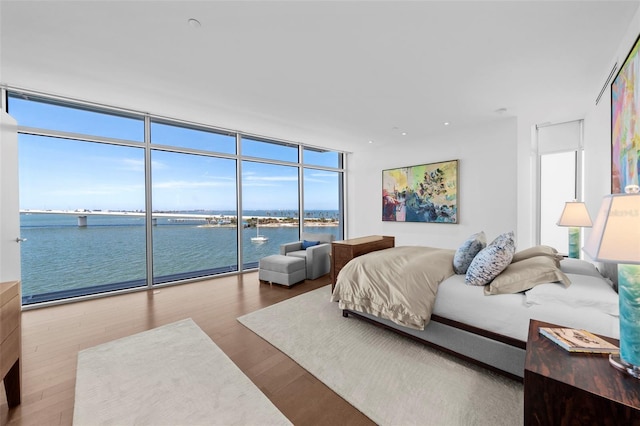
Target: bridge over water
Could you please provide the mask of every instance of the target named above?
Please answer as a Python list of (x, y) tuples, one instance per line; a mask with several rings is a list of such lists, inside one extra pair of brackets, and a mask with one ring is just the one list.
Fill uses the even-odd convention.
[[(106, 211), (98, 210), (94, 211), (88, 210), (39, 210), (28, 209), (24, 210), (20, 210), (20, 214), (43, 214), (72, 215), (77, 216), (79, 228), (88, 226), (88, 216), (114, 216), (143, 217), (147, 216), (145, 212), (120, 211)], [(221, 222), (228, 223), (233, 219), (237, 219), (237, 215), (220, 215), (189, 213), (175, 213), (153, 212), (152, 217), (153, 225), (157, 225), (157, 218), (167, 218), (179, 220), (181, 219), (200, 220), (209, 224), (213, 224)], [(243, 216), (242, 219), (249, 218), (266, 219), (266, 216)], [(268, 218), (275, 219), (283, 219), (278, 217), (269, 216)]]

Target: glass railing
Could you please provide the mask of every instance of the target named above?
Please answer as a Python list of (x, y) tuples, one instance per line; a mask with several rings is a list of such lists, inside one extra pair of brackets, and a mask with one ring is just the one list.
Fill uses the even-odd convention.
[(144, 212), (113, 213), (107, 212), (32, 210), (21, 212), (21, 237), (27, 239), (21, 245), (22, 298), (25, 305), (41, 302), (142, 286), (146, 285), (145, 224)]
[[(21, 245), (22, 279), (22, 298), (25, 305), (109, 292), (146, 286), (145, 213), (141, 212), (25, 210), (21, 212), (21, 236), (27, 240)], [(238, 271), (237, 257), (237, 219), (233, 212), (208, 211), (186, 212), (153, 212), (154, 285)], [(298, 240), (298, 220), (288, 216), (285, 211), (246, 211), (242, 220), (244, 256), (243, 270), (257, 268), (259, 259), (265, 256), (278, 253), (281, 244)], [(304, 231), (330, 233), (339, 239), (340, 229), (338, 221), (324, 218), (338, 216), (336, 211), (316, 211), (308, 215), (321, 219), (306, 219)], [(266, 240), (259, 242), (253, 240), (256, 235), (263, 235)], [(260, 226), (256, 228), (257, 218), (262, 218)]]

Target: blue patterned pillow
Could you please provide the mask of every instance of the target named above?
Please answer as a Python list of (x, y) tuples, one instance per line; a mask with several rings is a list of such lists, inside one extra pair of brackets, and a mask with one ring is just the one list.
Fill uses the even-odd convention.
[(471, 263), (467, 271), (465, 279), (465, 284), (480, 286), (488, 284), (504, 270), (510, 264), (515, 252), (515, 239), (513, 231), (500, 235), (485, 248), (477, 254)]
[(503, 246), (506, 244), (510, 244), (514, 246), (514, 251), (515, 249), (515, 236), (513, 231), (509, 231), (509, 232), (504, 233), (497, 236), (489, 245), (494, 245)]
[(474, 258), (482, 249), (486, 247), (486, 237), (483, 231), (472, 235), (455, 251), (453, 262), (453, 267), (456, 274), (465, 274), (469, 266)]
[(303, 240), (301, 248), (302, 250), (306, 250), (308, 248), (319, 244), (321, 242), (319, 241), (311, 241)]

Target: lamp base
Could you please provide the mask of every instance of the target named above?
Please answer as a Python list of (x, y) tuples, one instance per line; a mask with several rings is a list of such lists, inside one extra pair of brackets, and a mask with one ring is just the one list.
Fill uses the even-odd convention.
[(609, 359), (610, 364), (615, 368), (623, 372), (636, 378), (640, 379), (640, 367), (629, 363), (625, 361), (621, 358), (619, 354), (610, 354)]
[(569, 227), (568, 233), (569, 233), (569, 249), (568, 258), (580, 259), (580, 250), (581, 232), (581, 228), (577, 227)]

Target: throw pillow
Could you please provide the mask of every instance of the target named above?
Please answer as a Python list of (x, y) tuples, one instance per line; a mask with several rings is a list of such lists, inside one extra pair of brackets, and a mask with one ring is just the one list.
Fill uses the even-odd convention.
[(497, 245), (502, 246), (505, 244), (512, 244), (514, 247), (514, 253), (515, 251), (515, 235), (513, 231), (509, 231), (499, 235), (488, 245)]
[(497, 276), (511, 263), (515, 250), (515, 241), (513, 232), (509, 232), (499, 236), (490, 244), (479, 252), (470, 264), (465, 277), (465, 284), (470, 285), (482, 286), (489, 283)]
[(486, 237), (483, 231), (472, 235), (455, 251), (453, 262), (453, 267), (456, 274), (466, 274), (469, 266), (474, 258), (482, 249), (486, 247)]
[(567, 276), (557, 267), (556, 262), (553, 258), (546, 256), (535, 256), (517, 262), (513, 262), (484, 288), (485, 295), (506, 294), (510, 294), (517, 293), (531, 289), (537, 285), (555, 282), (562, 282), (564, 286), (568, 286), (572, 283)]
[(311, 241), (303, 240), (302, 245), (302, 250), (306, 250), (308, 248), (319, 244), (321, 242), (317, 241)]

